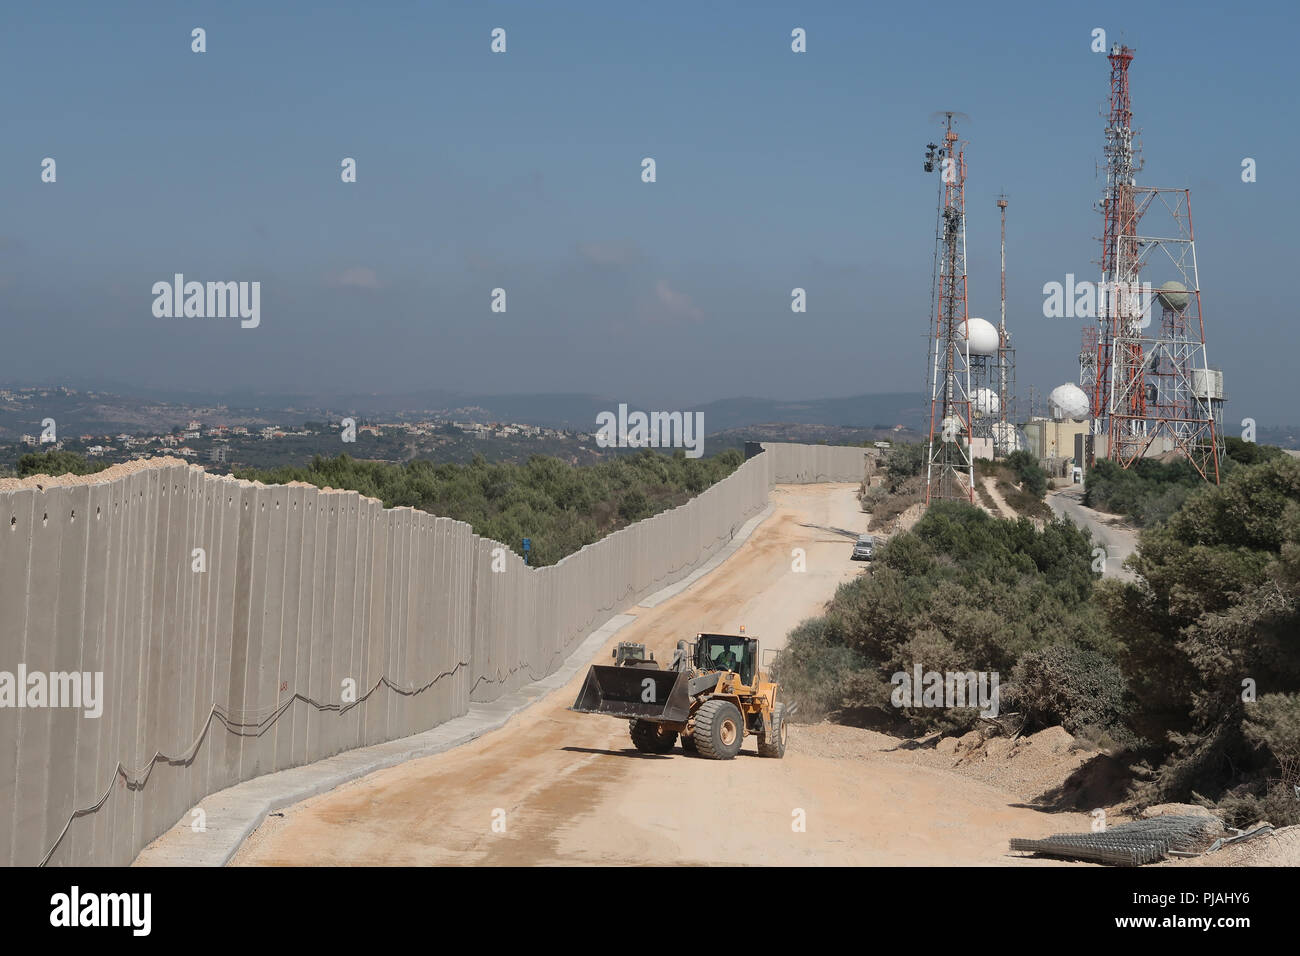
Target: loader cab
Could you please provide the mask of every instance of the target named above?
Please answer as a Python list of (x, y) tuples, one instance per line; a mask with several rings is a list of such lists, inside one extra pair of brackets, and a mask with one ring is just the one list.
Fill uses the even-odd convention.
[(695, 645), (695, 667), (701, 671), (731, 670), (739, 673), (741, 684), (753, 687), (756, 673), (758, 643), (756, 639), (733, 635), (698, 634)]

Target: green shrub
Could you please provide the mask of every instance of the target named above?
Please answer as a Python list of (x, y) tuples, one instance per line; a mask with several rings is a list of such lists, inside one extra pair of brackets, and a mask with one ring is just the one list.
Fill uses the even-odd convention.
[(1027, 450), (1018, 450), (1007, 456), (1004, 463), (1015, 475), (1023, 490), (1034, 497), (1041, 500), (1047, 491), (1048, 479), (1046, 471), (1042, 469), (1034, 455)]
[[(1132, 583), (1108, 581), (1098, 589), (1098, 601), (1123, 645), (1122, 663), (1138, 703), (1133, 726), (1146, 738), (1165, 743), (1159, 766), (1137, 796), (1150, 801), (1186, 800), (1193, 791), (1213, 796), (1225, 793), (1245, 777), (1266, 771), (1297, 736), (1296, 699), (1300, 693), (1300, 465), (1289, 457), (1272, 457), (1255, 465), (1236, 465), (1221, 486), (1206, 485), (1190, 492), (1181, 507), (1163, 522), (1143, 531), (1132, 566), (1141, 579)], [(1242, 701), (1243, 679), (1250, 677), (1268, 691), (1255, 704)]]
[(38, 474), (57, 476), (67, 474), (82, 475), (96, 473), (110, 466), (105, 462), (90, 462), (81, 455), (68, 451), (48, 451), (44, 452), (23, 454), (17, 462), (17, 477), (22, 478)]
[(1247, 793), (1230, 795), (1219, 801), (1217, 808), (1221, 811), (1226, 826), (1238, 829), (1244, 829), (1264, 820), (1277, 828), (1300, 824), (1300, 799), (1292, 788), (1280, 783), (1275, 783), (1266, 789), (1262, 797)]
[[(811, 706), (823, 711), (849, 705), (886, 708), (891, 676), (920, 664), (924, 671), (997, 672), (1007, 675), (1021, 656), (1059, 641), (1063, 633), (1102, 653), (1113, 654), (1117, 647), (1091, 597), (1093, 582), (1089, 536), (1068, 523), (1049, 521), (1041, 530), (1028, 520), (999, 520), (967, 504), (936, 502), (910, 532), (895, 535), (879, 549), (871, 572), (840, 586), (822, 618), (804, 624), (790, 642), (818, 648), (818, 656), (790, 658), (787, 663), (791, 686), (797, 694), (810, 693)], [(973, 719), (974, 713), (917, 708), (901, 714), (917, 731), (959, 726)], [(834, 663), (834, 681), (799, 672), (815, 665), (821, 675), (830, 667)]]
[(928, 444), (924, 442), (914, 443), (895, 443), (885, 455), (884, 467), (892, 490), (896, 489), (905, 479), (924, 474), (928, 455)]
[[(893, 492), (885, 491), (883, 495), (874, 495), (864, 501), (864, 506), (872, 513), (868, 528), (875, 531), (885, 526), (910, 508), (925, 501), (924, 479), (914, 477), (903, 481)], [(874, 493), (883, 489), (873, 489)]]
[(1240, 438), (1228, 435), (1225, 439), (1225, 451), (1228, 458), (1235, 462), (1248, 465), (1255, 464), (1283, 457), (1286, 453), (1279, 447), (1268, 445), (1261, 445), (1254, 442), (1247, 442)]
[(1114, 741), (1133, 742), (1126, 723), (1129, 711), (1126, 695), (1127, 684), (1117, 662), (1099, 652), (1065, 641), (1025, 655), (1014, 667), (1010, 684), (1003, 688), (1002, 698), (1005, 706), (1024, 711), (1030, 727), (1039, 728), (1058, 724), (1071, 733), (1097, 739), (1104, 733)]
[(1084, 504), (1096, 509), (1129, 517), (1139, 526), (1150, 526), (1162, 522), (1178, 510), (1190, 494), (1205, 485), (1205, 480), (1185, 458), (1166, 463), (1151, 459), (1139, 459), (1126, 469), (1111, 460), (1098, 460), (1085, 476)]
[(1268, 748), (1278, 760), (1300, 760), (1300, 693), (1290, 694), (1277, 693), (1261, 695), (1253, 708), (1247, 708), (1247, 716), (1243, 722), (1243, 730), (1247, 740), (1259, 746)]
[(815, 721), (845, 708), (888, 707), (888, 687), (875, 678), (857, 653), (828, 636), (828, 622), (823, 618), (806, 620), (789, 633), (785, 648), (778, 652), (772, 666), (773, 679), (781, 685), (780, 698), (799, 702), (798, 720)]

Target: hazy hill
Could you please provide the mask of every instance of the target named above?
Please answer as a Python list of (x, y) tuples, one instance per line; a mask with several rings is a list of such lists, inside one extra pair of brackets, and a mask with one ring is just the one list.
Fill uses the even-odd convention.
[[(53, 416), (64, 434), (151, 431), (164, 431), (195, 418), (207, 424), (295, 424), (310, 420), (334, 420), (347, 415), (384, 419), (451, 418), (461, 420), (513, 422), (594, 431), (598, 412), (617, 411), (618, 399), (583, 393), (477, 395), (436, 390), (391, 394), (190, 393), (124, 385), (92, 391), (49, 385), (39, 394), (25, 394), (12, 401), (0, 401), (0, 440), (14, 440), (21, 434), (38, 432), (41, 419)], [(703, 412), (706, 434), (761, 424), (783, 423), (861, 429), (880, 429), (900, 425), (919, 430), (926, 416), (925, 401), (919, 393), (885, 393), (794, 402), (748, 397), (725, 399), (679, 410)], [(675, 411), (680, 409), (652, 408), (627, 400), (631, 410)]]

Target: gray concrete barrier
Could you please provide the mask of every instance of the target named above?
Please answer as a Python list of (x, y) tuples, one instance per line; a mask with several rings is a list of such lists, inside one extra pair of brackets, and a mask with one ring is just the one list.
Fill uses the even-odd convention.
[(867, 450), (859, 447), (762, 442), (765, 457), (771, 457), (771, 475), (773, 483), (862, 482), (864, 475)]
[[(862, 480), (863, 449), (765, 443), (765, 452), (684, 505), (622, 529), (546, 568), (529, 568), (508, 547), (474, 534), (468, 525), (407, 508), (385, 509), (374, 499), (301, 485), (267, 486), (212, 474), (172, 458), (132, 463), (92, 476), (0, 481), (0, 670), (11, 675), (103, 675), (98, 717), (47, 694), (42, 706), (0, 706), (0, 861), (13, 865), (54, 864), (123, 865), (205, 796), (248, 779), (427, 730), (549, 674), (608, 617), (688, 575), (720, 551), (749, 518), (763, 509), (773, 483)], [(32, 683), (9, 691), (38, 704)], [(74, 697), (70, 676), (51, 688)]]

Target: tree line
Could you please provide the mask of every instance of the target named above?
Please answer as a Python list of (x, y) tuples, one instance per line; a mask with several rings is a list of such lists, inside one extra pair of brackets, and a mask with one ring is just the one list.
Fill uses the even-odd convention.
[(643, 449), (590, 465), (572, 465), (551, 456), (531, 456), (525, 464), (487, 462), (480, 454), (467, 464), (415, 460), (401, 464), (358, 460), (347, 455), (332, 457), (314, 456), (306, 466), (237, 470), (235, 476), (270, 484), (300, 481), (322, 487), (350, 490), (381, 500), (386, 507), (408, 506), (469, 523), (476, 534), (497, 540), (519, 552), (523, 538), (531, 539), (530, 564), (550, 565), (621, 528), (684, 503), (732, 473), (743, 461), (742, 452), (732, 449), (710, 457), (688, 458), (680, 448), (670, 455)]

